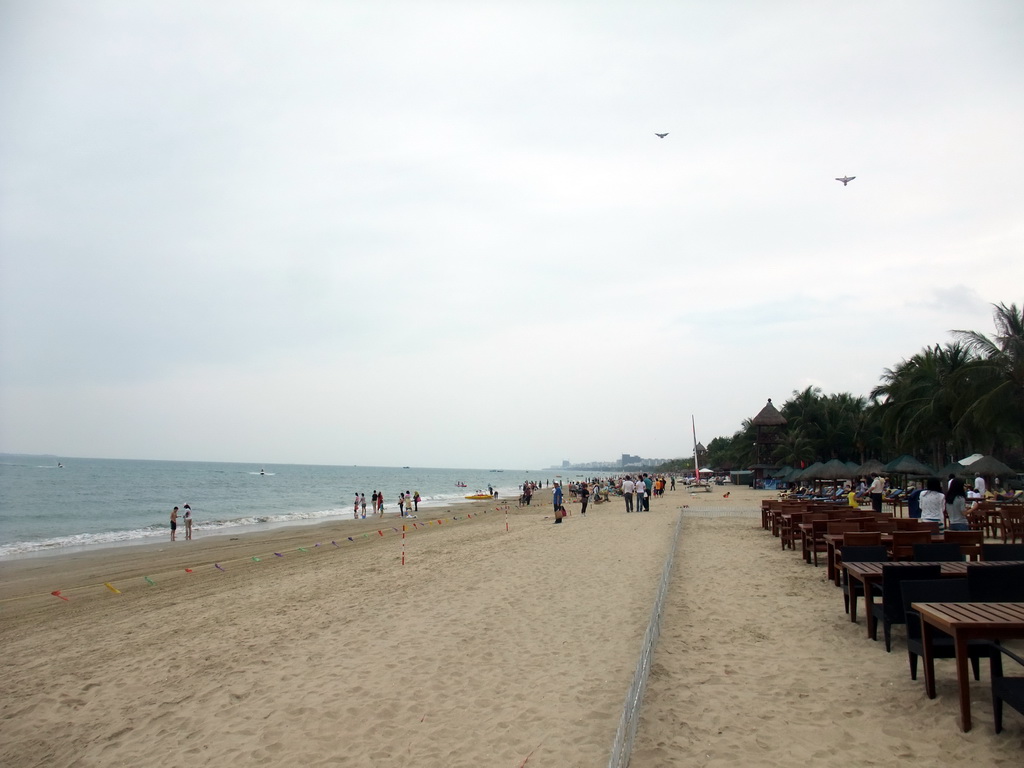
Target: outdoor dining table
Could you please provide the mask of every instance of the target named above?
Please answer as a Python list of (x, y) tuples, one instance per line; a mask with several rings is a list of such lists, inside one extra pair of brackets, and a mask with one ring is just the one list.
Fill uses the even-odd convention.
[[(835, 555), (836, 547), (842, 545), (843, 539), (843, 534), (825, 534), (823, 538), (826, 544), (826, 563), (827, 567), (826, 576), (829, 581), (833, 581), (837, 587), (840, 585), (840, 571), (836, 567), (835, 562)], [(881, 543), (891, 550), (892, 542), (892, 533), (885, 533), (881, 535)], [(941, 543), (944, 539), (944, 534), (932, 534), (932, 543)]]
[[(865, 601), (865, 612), (868, 638), (875, 635), (875, 620), (872, 609), (874, 604), (873, 585), (882, 583), (882, 570), (884, 566), (895, 564), (889, 561), (879, 562), (848, 562), (843, 561), (841, 567), (845, 569), (850, 581), (860, 581), (863, 586)], [(968, 567), (982, 567), (1009, 564), (1016, 561), (983, 561), (970, 563), (963, 561), (929, 562), (910, 561), (898, 563), (902, 566), (941, 565), (941, 577), (966, 577)], [(849, 604), (851, 622), (856, 622), (856, 598), (851, 584)]]
[(965, 732), (971, 730), (970, 695), (968, 669), (968, 642), (977, 639), (991, 640), (1024, 639), (1024, 603), (913, 603), (911, 607), (920, 614), (922, 633), (923, 657), (926, 691), (929, 698), (935, 698), (934, 660), (932, 644), (936, 629), (952, 636), (954, 641), (960, 708), (960, 729)]

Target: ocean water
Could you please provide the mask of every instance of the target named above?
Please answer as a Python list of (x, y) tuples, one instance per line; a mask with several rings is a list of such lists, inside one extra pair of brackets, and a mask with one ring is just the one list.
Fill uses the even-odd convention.
[(464, 496), (492, 485), (502, 498), (517, 498), (519, 484), (528, 479), (540, 482), (555, 476), (542, 470), (502, 470), (274, 465), (69, 458), (60, 460), (50, 457), (0, 454), (0, 558), (36, 553), (54, 553), (71, 549), (151, 540), (169, 535), (170, 509), (189, 503), (193, 511), (195, 535), (331, 520), (351, 520), (354, 494), (365, 493), (369, 507), (373, 490), (385, 493), (385, 515), (397, 515), (398, 493), (408, 490), (421, 493), (420, 509), (464, 502)]

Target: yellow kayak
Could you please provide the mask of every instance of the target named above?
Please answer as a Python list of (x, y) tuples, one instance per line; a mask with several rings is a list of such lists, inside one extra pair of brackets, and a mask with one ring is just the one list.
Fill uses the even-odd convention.
[(478, 494), (474, 494), (465, 496), (466, 499), (473, 500), (485, 500), (493, 498), (488, 494), (476, 493)]

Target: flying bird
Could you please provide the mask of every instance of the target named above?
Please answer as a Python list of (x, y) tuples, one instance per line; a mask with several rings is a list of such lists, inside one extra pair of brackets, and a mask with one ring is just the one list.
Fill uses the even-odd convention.
[(668, 135), (667, 131), (666, 133), (655, 133), (656, 136), (663, 139), (664, 138)]
[(843, 183), (844, 187), (851, 181), (857, 177), (843, 176), (845, 177), (838, 177), (834, 180), (840, 181)]

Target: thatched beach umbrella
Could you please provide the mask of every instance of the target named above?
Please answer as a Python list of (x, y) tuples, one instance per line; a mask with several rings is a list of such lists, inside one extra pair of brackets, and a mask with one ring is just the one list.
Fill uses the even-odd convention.
[(798, 476), (799, 480), (810, 480), (817, 479), (817, 473), (823, 465), (821, 462), (814, 462), (814, 463), (802, 470)]
[(844, 462), (851, 473), (850, 477), (855, 477), (859, 472), (859, 464), (851, 461)]
[(905, 454), (885, 464), (884, 471), (892, 473), (906, 475), (924, 476), (927, 477), (936, 474), (933, 469), (910, 455)]
[(969, 468), (966, 467), (958, 462), (954, 462), (947, 465), (938, 471), (938, 476), (945, 480), (950, 474), (961, 478), (966, 478), (970, 472)]
[(912, 456), (905, 454), (885, 464), (885, 472), (902, 476), (901, 488), (907, 488), (908, 482), (908, 476), (930, 477), (934, 475), (934, 470), (930, 467), (924, 464)]
[(832, 459), (821, 466), (816, 475), (817, 479), (829, 480), (850, 479), (854, 475), (844, 462), (838, 459)]
[(965, 473), (971, 473), (995, 477), (999, 476), (1006, 477), (1017, 473), (1005, 464), (991, 456), (985, 456), (973, 462), (964, 468)]
[(793, 467), (789, 465), (785, 465), (770, 476), (776, 479), (782, 479), (788, 474), (792, 471)]
[(862, 475), (867, 476), (872, 473), (881, 474), (885, 472), (885, 465), (878, 460), (872, 459), (860, 465), (857, 469), (856, 473), (858, 476)]

